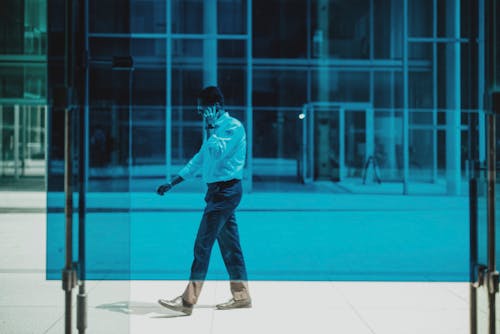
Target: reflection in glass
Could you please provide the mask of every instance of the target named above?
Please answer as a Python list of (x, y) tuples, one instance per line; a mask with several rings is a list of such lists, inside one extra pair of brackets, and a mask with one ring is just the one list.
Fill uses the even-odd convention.
[(307, 71), (297, 71), (259, 70), (254, 72), (254, 78), (253, 101), (256, 106), (301, 106), (307, 102)]
[(370, 77), (368, 72), (349, 72), (333, 70), (314, 70), (312, 73), (312, 83), (311, 88), (314, 101), (347, 102), (366, 102), (370, 100)]
[(166, 33), (166, 2), (154, 0), (131, 0), (127, 1), (103, 0), (89, 0), (90, 33)]

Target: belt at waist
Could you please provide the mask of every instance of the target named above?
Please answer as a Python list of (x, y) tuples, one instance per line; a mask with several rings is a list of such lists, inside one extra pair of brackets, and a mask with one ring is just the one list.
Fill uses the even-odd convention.
[(232, 180), (225, 181), (221, 181), (209, 183), (206, 185), (211, 186), (217, 186), (228, 187), (233, 185), (241, 181), (239, 180), (241, 179), (230, 179)]

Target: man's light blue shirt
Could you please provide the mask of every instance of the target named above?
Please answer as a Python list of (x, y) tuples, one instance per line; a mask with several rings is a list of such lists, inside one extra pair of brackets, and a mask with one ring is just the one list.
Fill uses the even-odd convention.
[(190, 179), (197, 175), (201, 169), (203, 181), (207, 183), (226, 181), (233, 179), (242, 179), (246, 155), (246, 137), (245, 130), (241, 122), (224, 112), (215, 123), (215, 132), (205, 141), (197, 154), (182, 168), (178, 174), (184, 179)]

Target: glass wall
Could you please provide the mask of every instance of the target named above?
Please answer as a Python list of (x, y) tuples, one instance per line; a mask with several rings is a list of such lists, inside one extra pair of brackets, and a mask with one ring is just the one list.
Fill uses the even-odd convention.
[[(78, 47), (89, 51), (86, 72), (77, 74), (75, 88), (82, 104), (77, 113), (86, 134), (87, 173), (85, 183), (90, 193), (129, 193), (139, 196), (153, 192), (157, 185), (178, 172), (198, 150), (203, 142), (203, 120), (195, 113), (197, 93), (206, 85), (219, 85), (225, 94), (227, 111), (242, 121), (247, 131), (248, 150), (244, 181), (246, 191), (263, 192), (285, 191), (343, 193), (437, 194), (458, 195), (466, 193), (471, 119), (477, 120), (480, 73), (477, 60), (476, 31), (466, 9), (473, 5), (467, 1), (305, 0), (301, 1), (267, 0), (240, 1), (222, 0), (157, 1), (129, 0), (116, 7), (116, 1), (89, 0), (82, 38), (77, 40)], [(49, 166), (49, 189), (62, 192), (63, 159), (61, 133), (52, 130)], [(53, 19), (49, 87), (61, 84), (60, 23)], [(202, 192), (204, 185), (200, 179), (182, 184), (180, 192)], [(62, 112), (54, 107), (49, 113), (52, 129), (61, 129)], [(30, 82), (26, 89), (32, 91), (36, 85)], [(485, 134), (479, 126), (479, 137)], [(140, 201), (135, 206), (149, 205)], [(56, 9), (49, 16), (57, 17)]]
[[(480, 81), (474, 47), (477, 34), (462, 27), (470, 25), (466, 9), (456, 10), (459, 3), (471, 4), (467, 1), (305, 0), (217, 0), (127, 0), (90, 0), (79, 48), (88, 51), (87, 67), (76, 76), (79, 103), (75, 108), (75, 126), (85, 133), (79, 161), (86, 157), (86, 173), (78, 185), (86, 188), (87, 273), (91, 279), (185, 279), (188, 274), (192, 239), (198, 225), (185, 223), (199, 219), (205, 186), (200, 178), (177, 186), (171, 196), (156, 196), (156, 187), (176, 174), (199, 149), (203, 141), (203, 121), (196, 113), (196, 95), (205, 86), (218, 84), (225, 95), (226, 110), (244, 123), (249, 151), (243, 180), (248, 200), (241, 205), (242, 242), (246, 244), (251, 277), (264, 280), (467, 280), (467, 200), (463, 195), (470, 149), (467, 144), (472, 122), (479, 108), (477, 95), (465, 94)], [(62, 261), (63, 210), (63, 171), (62, 110), (50, 105), (49, 205), (52, 212), (48, 222), (52, 242), (48, 247), (49, 278), (57, 278)], [(62, 24), (51, 20), (49, 59), (49, 96), (62, 81)], [(218, 259), (209, 279), (226, 279), (222, 261)], [(376, 194), (361, 204), (344, 193)], [(378, 194), (427, 194), (447, 196), (389, 197)], [(62, 0), (52, 0), (59, 5), (48, 16), (60, 15)]]
[(46, 67), (47, 41), (46, 0), (7, 0), (1, 2), (0, 7), (0, 187), (12, 187), (14, 184), (22, 188), (26, 186), (39, 189), (44, 187), (45, 166), (45, 153), (46, 145), (45, 141), (46, 121), (46, 93), (47, 81)]

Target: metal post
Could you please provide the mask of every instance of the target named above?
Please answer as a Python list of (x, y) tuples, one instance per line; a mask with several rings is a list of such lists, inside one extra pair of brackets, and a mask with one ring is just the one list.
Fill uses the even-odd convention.
[(485, 84), (486, 80), (485, 75), (485, 23), (485, 0), (478, 0), (478, 80), (477, 78), (478, 86), (478, 106), (479, 112), (478, 116), (479, 148), (479, 161), (483, 163), (486, 159), (486, 131), (484, 111)]
[(4, 124), (3, 117), (3, 107), (4, 106), (0, 105), (0, 177), (2, 177), (4, 173), (4, 163), (3, 156), (4, 158), (4, 153), (3, 148), (4, 150), (3, 143), (3, 128)]
[[(366, 136), (365, 141), (366, 145), (365, 154), (365, 162), (369, 161), (370, 156), (375, 157), (374, 133), (374, 112), (372, 108), (364, 110), (365, 116), (365, 122), (366, 126), (365, 135)], [(373, 174), (375, 172), (375, 164), (374, 162), (372, 171), (368, 168), (366, 172), (366, 176), (369, 181), (373, 180)]]
[(315, 147), (314, 134), (315, 114), (313, 105), (311, 105), (309, 110), (308, 117), (308, 124), (307, 122), (308, 127), (307, 131), (308, 141), (308, 160), (309, 182), (313, 183), (314, 179), (314, 167), (315, 169), (314, 153)]
[(403, 9), (403, 78), (403, 107), (403, 147), (403, 194), (408, 196), (409, 168), (409, 95), (409, 83), (408, 48), (408, 0), (404, 0)]
[(66, 257), (65, 268), (63, 272), (63, 289), (65, 292), (65, 333), (70, 334), (72, 331), (72, 290), (76, 284), (76, 277), (72, 261), (73, 254), (72, 250), (73, 236), (73, 222), (72, 217), (73, 213), (72, 164), (71, 135), (71, 112), (70, 108), (66, 108), (65, 111), (65, 170), (64, 177), (65, 199), (65, 219), (66, 223), (65, 234), (66, 238), (65, 241)]
[(308, 167), (307, 154), (307, 144), (308, 146), (307, 137), (307, 127), (308, 117), (309, 117), (307, 105), (305, 104), (302, 108), (302, 114), (304, 115), (302, 121), (302, 134), (301, 157), (301, 173), (302, 181), (305, 185), (307, 182), (307, 171)]
[(448, 59), (446, 67), (447, 79), (447, 88), (446, 135), (446, 170), (447, 192), (450, 195), (459, 195), (461, 192), (461, 159), (460, 154), (461, 136), (460, 132), (461, 118), (461, 87), (460, 40), (460, 0), (448, 0), (447, 7), (454, 18), (447, 23), (447, 30), (448, 36), (453, 37), (455, 41), (447, 46), (447, 57)]
[(45, 170), (44, 171), (45, 185), (45, 189), (48, 189), (48, 172), (47, 161), (49, 161), (49, 134), (48, 136), (49, 130), (49, 125), (48, 118), (49, 120), (48, 110), (48, 106), (44, 106), (43, 108), (44, 114), (44, 123), (43, 127), (40, 128), (40, 131), (43, 131), (43, 142), (44, 162), (45, 160), (44, 166)]
[(345, 177), (345, 111), (344, 107), (340, 107), (339, 112), (339, 181), (342, 181)]
[[(165, 134), (165, 144), (166, 166), (166, 174), (167, 180), (170, 180), (172, 173), (172, 138), (171, 134), (173, 129), (172, 128), (172, 24), (170, 23), (167, 24), (166, 51), (166, 111)], [(172, 2), (171, 0), (167, 0), (166, 5), (166, 22), (172, 22), (171, 19), (171, 8)]]
[[(437, 183), (438, 171), (438, 148), (437, 150), (438, 142), (437, 135), (438, 117), (437, 112), (438, 114), (438, 91), (437, 87), (438, 83), (438, 67), (437, 60), (438, 62), (437, 51), (437, 45), (436, 41), (433, 41), (432, 46), (432, 73), (433, 79), (432, 90), (433, 88), (432, 105), (433, 110), (432, 115), (432, 138), (433, 146), (432, 150), (433, 154), (433, 168), (432, 179), (433, 183)], [(433, 9), (432, 13), (433, 17), (433, 38), (436, 39), (437, 37), (437, 0), (433, 0)]]
[(65, 294), (65, 334), (71, 334), (72, 330), (72, 293), (73, 289), (76, 285), (76, 273), (73, 266), (73, 253), (72, 249), (73, 245), (73, 191), (72, 184), (73, 178), (72, 161), (73, 157), (72, 152), (72, 102), (71, 90), (73, 86), (74, 56), (73, 21), (73, 0), (65, 0), (65, 34), (64, 77), (66, 99), (65, 100), (65, 130), (64, 128), (65, 138), (64, 144), (65, 152), (65, 168), (64, 179), (65, 201), (65, 213), (66, 229), (65, 234), (66, 238), (65, 243), (66, 254), (65, 265), (63, 272), (62, 283)]
[(84, 334), (88, 326), (87, 315), (87, 301), (86, 286), (85, 282), (86, 278), (86, 205), (87, 180), (89, 151), (88, 147), (89, 129), (89, 111), (88, 104), (89, 104), (88, 83), (89, 71), (87, 58), (89, 45), (88, 36), (88, 1), (83, 1), (83, 14), (80, 18), (83, 25), (83, 37), (84, 41), (83, 60), (83, 81), (82, 85), (83, 89), (83, 104), (79, 109), (80, 113), (79, 126), (79, 163), (78, 167), (79, 183), (79, 197), (78, 212), (79, 216), (78, 245), (78, 272), (79, 276), (77, 302), (77, 327), (79, 334)]
[(204, 51), (203, 56), (203, 83), (204, 87), (208, 86), (217, 85), (217, 37), (216, 39), (217, 31), (217, 0), (203, 0), (204, 8), (204, 33), (206, 36), (203, 42), (203, 47)]
[(22, 113), (20, 115), (21, 119), (20, 121), (21, 125), (20, 129), (21, 133), (21, 144), (19, 149), (20, 151), (21, 175), (24, 177), (26, 172), (26, 153), (27, 141), (26, 134), (29, 129), (28, 128), (27, 123), (27, 119), (28, 109), (26, 105), (23, 105), (22, 109)]
[[(488, 166), (488, 195), (487, 208), (488, 212), (487, 216), (488, 222), (488, 227), (487, 232), (488, 238), (488, 271), (490, 274), (496, 272), (495, 236), (495, 195), (496, 173), (496, 147), (495, 140), (496, 136), (495, 125), (495, 115), (490, 113), (487, 117), (488, 125), (488, 132), (487, 137), (488, 146), (487, 150), (488, 154), (487, 160)], [(496, 294), (489, 283), (488, 285), (489, 317), (489, 334), (496, 334), (496, 315)]]
[(485, 56), (486, 60), (485, 73), (488, 92), (489, 104), (489, 113), (486, 117), (487, 125), (487, 179), (488, 183), (487, 190), (487, 216), (488, 226), (487, 230), (488, 258), (487, 268), (488, 272), (488, 277), (487, 281), (488, 293), (489, 314), (488, 315), (489, 329), (488, 334), (496, 334), (496, 294), (498, 287), (498, 274), (496, 271), (496, 251), (495, 204), (496, 200), (495, 195), (496, 173), (496, 118), (500, 102), (493, 93), (493, 89), (496, 84), (494, 73), (496, 73), (495, 40), (496, 35), (495, 24), (496, 2), (492, 0), (488, 0), (485, 9), (485, 45), (486, 49)]
[(16, 180), (19, 179), (19, 142), (20, 120), (20, 116), (19, 105), (15, 105), (14, 108), (14, 136), (13, 141), (14, 147), (13, 145), (14, 155), (14, 176)]
[(247, 133), (247, 157), (248, 183), (248, 189), (251, 193), (253, 186), (253, 113), (252, 106), (253, 102), (252, 98), (253, 86), (253, 70), (252, 47), (253, 49), (252, 38), (253, 35), (252, 30), (253, 29), (252, 22), (252, 0), (247, 0), (247, 6), (246, 10), (247, 14), (246, 49), (247, 76), (246, 85), (246, 111)]
[(474, 285), (477, 279), (476, 271), (477, 271), (476, 265), (478, 260), (477, 237), (478, 224), (477, 219), (478, 216), (477, 211), (478, 195), (477, 188), (478, 181), (475, 166), (472, 169), (472, 176), (469, 185), (469, 204), (470, 226), (470, 238), (469, 236), (470, 244), (470, 285), (469, 289), (470, 303), (470, 313), (469, 317), (470, 321), (470, 334), (477, 334), (477, 289)]

